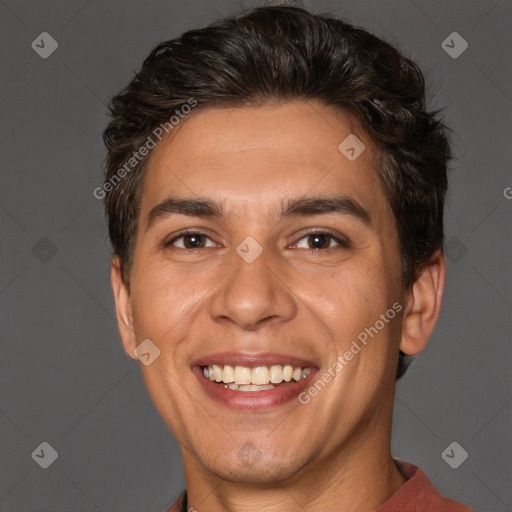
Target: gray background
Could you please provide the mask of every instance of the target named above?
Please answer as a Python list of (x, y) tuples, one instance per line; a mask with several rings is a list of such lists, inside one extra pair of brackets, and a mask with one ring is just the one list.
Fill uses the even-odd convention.
[[(0, 2), (0, 81), (1, 129), (0, 245), (1, 439), (0, 509), (4, 511), (159, 511), (170, 505), (185, 486), (178, 445), (149, 400), (137, 362), (125, 356), (116, 328), (109, 279), (109, 248), (101, 205), (91, 192), (100, 184), (104, 150), (100, 136), (106, 122), (106, 101), (130, 80), (154, 44), (258, 2), (199, 0), (181, 1), (39, 1), (7, 0)], [(440, 491), (480, 511), (512, 511), (511, 371), (511, 200), (504, 196), (511, 185), (512, 35), (512, 1), (306, 1), (306, 7), (335, 12), (389, 40), (421, 64), (431, 91), (431, 107), (447, 105), (446, 122), (457, 132), (446, 217), (448, 279), (441, 318), (426, 351), (418, 357), (398, 386), (393, 435), (393, 455), (421, 466)], [(440, 45), (455, 30), (470, 44), (460, 58), (452, 59)], [(42, 469), (30, 455), (45, 440), (58, 452), (58, 459), (47, 469)], [(458, 469), (452, 469), (440, 455), (455, 440), (470, 454)], [(60, 46), (48, 59), (42, 59), (30, 45), (45, 30)]]

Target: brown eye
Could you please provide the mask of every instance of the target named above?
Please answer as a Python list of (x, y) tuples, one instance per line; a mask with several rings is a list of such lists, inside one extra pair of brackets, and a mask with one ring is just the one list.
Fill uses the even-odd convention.
[(322, 249), (329, 248), (331, 240), (331, 238), (329, 235), (319, 234), (317, 235), (311, 235), (307, 237), (310, 241), (309, 245), (311, 249)]
[(336, 245), (343, 247), (348, 247), (348, 243), (340, 238), (333, 235), (333, 234), (326, 232), (310, 233), (299, 240), (305, 240), (307, 242), (303, 243), (299, 241), (295, 247), (308, 249), (313, 250), (324, 250), (334, 248), (336, 247)]
[[(187, 250), (207, 248), (207, 240), (211, 240), (205, 234), (199, 233), (187, 233), (178, 236), (173, 239), (165, 244), (166, 247), (173, 246), (183, 249)], [(216, 245), (212, 243), (208, 248)]]

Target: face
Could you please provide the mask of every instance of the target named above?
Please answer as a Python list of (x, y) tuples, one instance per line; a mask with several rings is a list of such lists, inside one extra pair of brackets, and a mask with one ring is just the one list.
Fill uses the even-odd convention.
[[(161, 354), (150, 364), (140, 366), (154, 405), (181, 444), (185, 465), (233, 481), (278, 482), (334, 461), (341, 451), (370, 441), (387, 430), (391, 415), (396, 365), (400, 341), (403, 293), (396, 225), (372, 164), (373, 152), (370, 141), (357, 131), (349, 116), (317, 103), (297, 102), (273, 106), (212, 109), (193, 113), (166, 142), (154, 149), (145, 178), (128, 300), (120, 309), (128, 324), (121, 329), (124, 346), (131, 357), (136, 346), (148, 338)], [(352, 162), (337, 147), (352, 133), (365, 143), (365, 150)], [(249, 382), (261, 383), (256, 389)]]

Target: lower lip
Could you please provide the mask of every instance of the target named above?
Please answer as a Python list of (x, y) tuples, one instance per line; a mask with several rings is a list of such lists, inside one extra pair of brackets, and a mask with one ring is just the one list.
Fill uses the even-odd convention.
[(206, 393), (213, 399), (226, 405), (235, 410), (256, 410), (269, 409), (286, 403), (294, 399), (298, 400), (298, 396), (310, 383), (317, 370), (313, 368), (307, 377), (298, 381), (291, 381), (290, 383), (281, 385), (272, 389), (257, 391), (240, 391), (227, 388), (222, 384), (213, 382), (204, 377), (202, 367), (196, 366), (193, 371)]

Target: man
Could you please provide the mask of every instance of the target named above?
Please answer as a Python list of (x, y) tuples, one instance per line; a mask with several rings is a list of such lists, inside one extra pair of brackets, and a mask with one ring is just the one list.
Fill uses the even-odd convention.
[(129, 356), (138, 359), (153, 403), (180, 444), (188, 489), (168, 511), (190, 510), (205, 511), (470, 511), (467, 507), (440, 496), (419, 467), (393, 459), (389, 448), (395, 383), (407, 369), (408, 359), (423, 350), (439, 316), (445, 277), (443, 253), (443, 205), (447, 185), (446, 166), (451, 157), (446, 128), (435, 112), (426, 112), (424, 79), (418, 67), (388, 44), (361, 29), (329, 17), (313, 15), (298, 7), (265, 7), (187, 33), (154, 49), (128, 87), (112, 100), (112, 119), (103, 136), (108, 150), (105, 184), (97, 194), (104, 196), (113, 253), (112, 282), (122, 343)]

